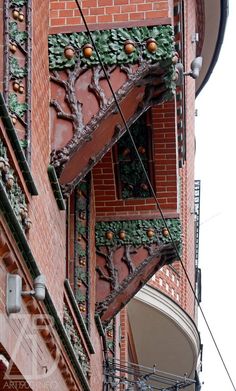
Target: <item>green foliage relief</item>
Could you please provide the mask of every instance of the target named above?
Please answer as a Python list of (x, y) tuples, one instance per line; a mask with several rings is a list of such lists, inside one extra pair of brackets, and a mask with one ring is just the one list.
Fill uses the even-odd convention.
[(27, 110), (28, 106), (26, 103), (19, 103), (18, 100), (17, 95), (14, 93), (10, 93), (9, 96), (9, 108), (12, 113), (14, 113), (21, 118), (23, 118), (24, 114)]
[[(142, 59), (153, 63), (158, 62), (164, 67), (171, 65), (174, 48), (174, 38), (172, 26), (157, 26), (153, 27), (145, 27), (123, 28), (99, 31), (92, 32), (93, 38), (102, 60), (103, 64), (107, 65), (124, 64), (131, 64), (138, 63)], [(74, 66), (76, 62), (80, 59), (81, 63), (90, 67), (98, 65), (99, 61), (94, 50), (93, 55), (89, 58), (85, 58), (81, 49), (86, 44), (91, 43), (88, 36), (84, 31), (80, 33), (65, 34), (49, 35), (49, 65), (51, 70), (56, 69), (70, 68)], [(146, 42), (149, 38), (153, 38), (157, 41), (158, 48), (155, 53), (150, 53), (146, 47)], [(126, 54), (124, 50), (124, 42), (131, 39), (135, 44), (135, 50), (130, 54)], [(64, 48), (71, 45), (75, 50), (76, 54), (72, 59), (68, 60), (64, 55)]]
[[(162, 233), (162, 229), (164, 228), (164, 224), (162, 220), (158, 219), (159, 220), (137, 220), (123, 221), (101, 222), (96, 223), (96, 247), (107, 246), (112, 247), (122, 245), (132, 245), (135, 247), (137, 247), (154, 243), (161, 245), (170, 243), (170, 236), (165, 237)], [(176, 218), (177, 219), (166, 219), (166, 223), (171, 236), (178, 246), (179, 251), (181, 251), (182, 240), (181, 237), (181, 224), (180, 219)], [(154, 231), (154, 236), (151, 238), (148, 237), (147, 232), (151, 227)], [(110, 231), (113, 233), (113, 238), (110, 240), (106, 238), (106, 233)], [(123, 240), (119, 238), (119, 231), (125, 231), (125, 239)]]
[(9, 25), (9, 35), (11, 40), (14, 41), (20, 45), (24, 45), (27, 39), (28, 35), (29, 34), (25, 31), (21, 31), (18, 29), (18, 25), (17, 22), (10, 22)]

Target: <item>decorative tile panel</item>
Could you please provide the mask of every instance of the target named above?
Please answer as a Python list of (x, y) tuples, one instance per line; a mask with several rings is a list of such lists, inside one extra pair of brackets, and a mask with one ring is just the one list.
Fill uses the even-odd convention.
[(80, 336), (77, 330), (69, 309), (65, 303), (64, 306), (64, 310), (63, 321), (66, 332), (70, 341), (72, 345), (77, 358), (79, 362), (86, 377), (89, 378), (90, 376), (90, 365), (89, 358), (83, 346), (83, 344)]
[(21, 188), (18, 183), (18, 179), (14, 170), (11, 166), (8, 157), (6, 148), (0, 139), (0, 180), (3, 185), (7, 195), (9, 201), (16, 216), (24, 231), (27, 232), (30, 228), (31, 222), (28, 216), (28, 210), (25, 196)]
[(4, 57), (5, 68), (4, 71), (4, 97), (12, 119), (12, 122), (15, 127), (28, 161), (30, 161), (31, 123), (31, 36), (31, 0), (4, 0), (4, 18), (5, 22), (4, 29), (5, 38)]
[(75, 297), (82, 315), (84, 318), (88, 328), (89, 328), (89, 318), (90, 310), (89, 312), (90, 294), (90, 270), (89, 239), (89, 221), (90, 189), (90, 179), (88, 177), (78, 185), (75, 190), (75, 252), (74, 275), (75, 280), (74, 285)]

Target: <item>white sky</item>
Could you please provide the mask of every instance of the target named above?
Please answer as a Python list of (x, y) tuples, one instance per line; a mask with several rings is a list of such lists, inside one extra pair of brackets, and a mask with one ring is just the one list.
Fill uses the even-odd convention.
[[(196, 102), (198, 113), (196, 120), (196, 139), (197, 143), (196, 156), (196, 179), (201, 179), (201, 201), (200, 250), (199, 265), (202, 270), (202, 307), (235, 385), (236, 385), (236, 307), (235, 303), (236, 295), (236, 169), (236, 97), (236, 0), (230, 0), (230, 12), (224, 41), (218, 62), (208, 83), (201, 93)], [(203, 321), (199, 313), (199, 326), (203, 344), (203, 372), (200, 379), (205, 382), (201, 391), (233, 391), (233, 387), (229, 380)]]

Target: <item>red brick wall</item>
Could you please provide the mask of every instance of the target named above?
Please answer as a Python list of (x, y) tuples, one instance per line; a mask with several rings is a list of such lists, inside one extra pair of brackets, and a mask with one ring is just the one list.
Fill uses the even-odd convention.
[(175, 100), (163, 104), (152, 109), (153, 133), (153, 147), (154, 151), (155, 173), (156, 193), (162, 208), (167, 209), (177, 209), (177, 174), (176, 139), (176, 129)]
[[(195, 98), (195, 81), (190, 78), (186, 78), (186, 116), (186, 158), (187, 160), (181, 172), (182, 182), (182, 189), (181, 193), (182, 207), (183, 235), (184, 246), (182, 259), (189, 277), (194, 287), (194, 275), (195, 271), (194, 264), (194, 250), (195, 246), (194, 239), (194, 214), (192, 213), (194, 209), (194, 157), (195, 145), (194, 124), (195, 120), (194, 116)], [(188, 69), (191, 62), (195, 56), (195, 44), (190, 44), (191, 40), (191, 35), (195, 30), (195, 14), (193, 11), (195, 4), (195, 0), (191, 0), (185, 3), (185, 42), (187, 43), (185, 51), (185, 67)], [(183, 278), (183, 294), (181, 298), (181, 304), (186, 311), (194, 318), (194, 297), (189, 284), (184, 276), (183, 270), (182, 272)]]
[[(30, 246), (39, 268), (41, 272), (46, 275), (47, 285), (52, 296), (54, 302), (61, 311), (62, 303), (62, 287), (65, 274), (65, 217), (64, 213), (59, 211), (54, 196), (52, 192), (47, 173), (47, 168), (49, 163), (50, 153), (49, 114), (48, 110), (49, 106), (49, 82), (48, 59), (48, 43), (49, 7), (49, 1), (45, 0), (37, 5), (33, 4), (32, 13), (33, 20), (32, 55), (32, 62), (33, 66), (32, 73), (32, 160), (31, 168), (39, 195), (31, 198), (29, 206), (29, 213), (32, 224), (28, 237)], [(0, 56), (0, 83), (2, 83), (2, 56)], [(2, 43), (3, 35), (0, 34), (0, 55), (2, 51)], [(3, 1), (0, 0), (0, 17), (2, 20), (2, 9)], [(55, 278), (58, 278), (58, 284), (54, 285)], [(0, 33), (3, 25), (4, 24), (0, 23)]]
[[(156, 107), (152, 109), (153, 125), (153, 154), (155, 178), (155, 184), (154, 188), (161, 206), (165, 211), (167, 217), (175, 216), (177, 209), (177, 173), (176, 150), (175, 115), (175, 103), (172, 101)], [(154, 218), (159, 216), (158, 210), (155, 202), (153, 198), (139, 199), (125, 199), (127, 200), (118, 199), (117, 195), (114, 171), (112, 151), (109, 151), (102, 160), (93, 170), (93, 174), (95, 190), (96, 213), (97, 219), (103, 219), (115, 218), (119, 219), (136, 218)]]
[[(149, 20), (155, 23), (157, 19), (170, 17), (169, 12), (170, 7), (167, 0), (155, 1), (151, 0), (83, 0), (80, 1), (81, 7), (86, 18), (87, 23), (91, 25), (112, 23), (113, 25), (122, 22), (124, 23), (145, 21)], [(73, 27), (76, 26), (83, 25), (75, 0), (50, 0), (50, 26), (53, 28), (69, 26)]]
[(129, 361), (128, 352), (128, 319), (127, 308), (124, 308), (120, 313), (120, 324), (121, 332), (120, 351), (120, 355), (119, 359), (123, 362), (127, 362)]
[[(22, 299), (21, 312), (8, 316), (6, 312), (6, 276), (7, 272), (20, 274), (24, 281), (30, 280), (28, 271), (23, 267), (24, 263), (20, 255), (17, 256), (17, 248), (8, 227), (1, 221), (0, 226), (1, 237), (0, 238), (0, 331), (0, 344), (12, 359), (22, 374), (29, 377), (29, 384), (33, 390), (46, 389), (56, 389), (60, 387), (60, 390), (64, 391), (68, 389), (57, 365), (57, 361), (53, 359), (43, 338), (40, 333), (40, 326), (37, 326), (35, 317), (37, 313), (38, 303), (33, 299)], [(19, 389), (13, 379), (12, 387)], [(7, 388), (3, 380), (3, 389)], [(10, 370), (12, 362), (10, 362)], [(19, 381), (24, 380), (20, 378)]]
[(49, 162), (50, 154), (49, 113), (49, 83), (48, 60), (47, 44), (48, 34), (48, 26), (49, 18), (48, 13), (49, 5), (48, 1), (44, 0), (36, 5), (34, 2), (32, 11), (33, 15), (32, 65), (33, 63), (32, 78), (32, 174), (35, 180), (39, 195), (31, 199), (30, 206), (30, 218), (32, 221), (32, 226), (29, 235), (29, 244), (41, 272), (46, 275), (47, 286), (54, 302), (60, 313), (62, 313), (63, 297), (63, 283), (65, 276), (65, 213), (59, 210), (55, 200), (47, 174), (47, 170)]
[(149, 280), (148, 285), (149, 285), (162, 292), (173, 300), (179, 305), (181, 304), (182, 290), (183, 284), (183, 280), (180, 275), (176, 269), (178, 268), (178, 264), (173, 265), (177, 267), (176, 268), (172, 268), (168, 266), (163, 267)]

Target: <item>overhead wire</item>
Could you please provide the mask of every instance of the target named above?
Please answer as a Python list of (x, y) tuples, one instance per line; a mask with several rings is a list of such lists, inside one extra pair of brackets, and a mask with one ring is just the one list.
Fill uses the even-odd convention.
[(117, 98), (109, 77), (98, 50), (82, 10), (79, 0), (75, 0), (81, 16), (83, 22), (92, 45), (96, 53), (98, 60), (103, 71), (107, 82), (111, 92), (118, 111), (122, 120), (124, 127), (127, 132), (129, 136), (136, 154), (139, 162), (141, 166), (149, 187), (154, 199), (164, 225), (167, 230), (169, 234), (170, 241), (172, 244), (176, 253), (177, 257), (180, 262), (186, 278), (193, 294), (205, 323), (222, 363), (231, 384), (234, 390), (236, 391), (236, 387), (231, 376), (217, 343), (209, 324), (207, 320), (201, 305), (183, 262), (176, 243), (173, 238), (172, 234), (167, 224), (167, 222), (153, 187), (148, 174), (144, 166), (143, 162), (136, 145), (133, 137), (126, 120)]

